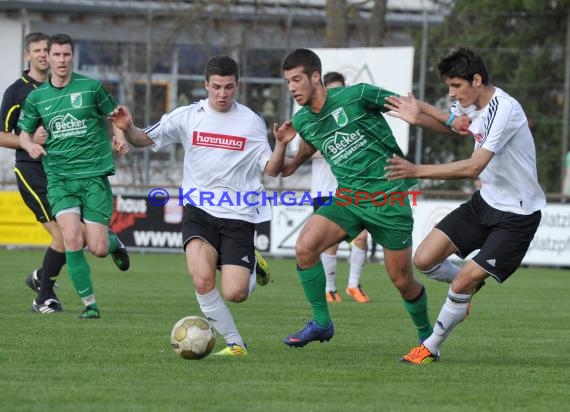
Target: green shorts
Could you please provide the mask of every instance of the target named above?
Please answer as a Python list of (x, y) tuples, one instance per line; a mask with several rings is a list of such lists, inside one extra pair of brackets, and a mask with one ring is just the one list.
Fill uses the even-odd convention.
[(330, 205), (320, 207), (315, 213), (320, 215), (336, 223), (346, 231), (348, 240), (352, 240), (365, 228), (374, 240), (388, 250), (402, 250), (412, 246), (413, 217), (409, 200), (406, 196), (403, 204), (376, 206), (372, 204), (364, 206), (355, 206), (335, 197)]
[(97, 176), (78, 179), (48, 181), (48, 194), (47, 196), (51, 206), (53, 215), (56, 216), (58, 212), (69, 208), (78, 207), (81, 209), (81, 215), (84, 220), (99, 223), (109, 227), (113, 210), (113, 196), (110, 184), (107, 176)]

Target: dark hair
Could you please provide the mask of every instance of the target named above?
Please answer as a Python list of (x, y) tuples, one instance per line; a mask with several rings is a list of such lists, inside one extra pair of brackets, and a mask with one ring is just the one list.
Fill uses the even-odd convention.
[(235, 76), (236, 83), (239, 78), (239, 70), (237, 62), (229, 56), (219, 55), (220, 56), (215, 56), (209, 59), (206, 65), (205, 70), (205, 79), (209, 81), (210, 76), (214, 75), (225, 76)]
[(482, 59), (470, 49), (466, 48), (459, 48), (450, 52), (442, 57), (438, 65), (438, 68), (441, 78), (452, 78), (457, 77), (471, 82), (476, 74), (480, 74), (483, 84), (489, 84), (489, 76), (485, 65)]
[(302, 67), (305, 74), (309, 77), (316, 71), (320, 74), (322, 73), (322, 68), (320, 59), (317, 54), (312, 51), (308, 49), (299, 48), (290, 53), (284, 60), (282, 64), (282, 70), (284, 71), (293, 69), (298, 67)]
[(35, 43), (40, 41), (49, 40), (50, 36), (46, 34), (39, 32), (34, 32), (26, 35), (24, 41), (25, 46), (25, 50), (28, 51), (31, 43)]
[(332, 71), (334, 72), (327, 72), (323, 77), (323, 82), (325, 86), (329, 85), (331, 83), (336, 82), (340, 82), (344, 87), (345, 83), (345, 79), (344, 75), (338, 72)]
[(71, 48), (72, 52), (74, 52), (74, 46), (73, 39), (67, 34), (61, 33), (59, 34), (51, 35), (48, 41), (48, 51), (50, 51), (53, 44), (63, 45), (68, 44), (72, 47)]
[(37, 32), (35, 33), (31, 33), (27, 34), (24, 38), (24, 43), (26, 46), (25, 50), (29, 51), (30, 49), (30, 44), (38, 42), (44, 40), (49, 40), (49, 35), (48, 35), (44, 33)]

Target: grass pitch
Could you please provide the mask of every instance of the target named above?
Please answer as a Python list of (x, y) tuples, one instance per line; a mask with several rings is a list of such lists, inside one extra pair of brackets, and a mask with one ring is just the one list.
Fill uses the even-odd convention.
[[(1, 272), (0, 411), (10, 411), (246, 411), (566, 411), (569, 403), (570, 357), (567, 351), (570, 340), (570, 270), (522, 268), (502, 287), (491, 280), (474, 299), (470, 317), (458, 327), (443, 346), (441, 362), (419, 367), (396, 362), (416, 343), (416, 335), (398, 294), (387, 278), (382, 264), (367, 264), (361, 283), (373, 301), (365, 305), (353, 302), (343, 293), (347, 278), (347, 264), (340, 261), (336, 285), (345, 301), (330, 306), (337, 330), (330, 343), (313, 343), (302, 349), (287, 348), (282, 342), (284, 336), (304, 326), (301, 320), (311, 318), (292, 260), (269, 259), (273, 281), (255, 292), (244, 304), (228, 304), (249, 347), (249, 355), (242, 358), (208, 357), (197, 362), (178, 358), (169, 346), (170, 329), (177, 320), (187, 315), (200, 315), (183, 255), (132, 254), (131, 270), (119, 273), (110, 259), (89, 258), (102, 319), (96, 320), (77, 320), (82, 307), (71, 286), (66, 269), (60, 274), (58, 294), (65, 308), (62, 314), (44, 315), (30, 313), (33, 294), (24, 284), (24, 276), (41, 263), (43, 252), (0, 250)], [(428, 291), (431, 320), (435, 319), (445, 298), (447, 286), (420, 276)], [(225, 346), (222, 337), (218, 337), (216, 351)]]

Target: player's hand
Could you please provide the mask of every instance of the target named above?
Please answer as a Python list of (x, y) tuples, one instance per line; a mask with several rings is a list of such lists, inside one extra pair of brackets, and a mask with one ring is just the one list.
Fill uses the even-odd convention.
[(389, 110), (386, 114), (390, 116), (399, 118), (413, 125), (418, 123), (421, 113), (421, 109), (412, 93), (408, 93), (408, 96), (390, 96), (385, 99), (384, 107)]
[(113, 125), (122, 130), (127, 131), (133, 124), (133, 120), (132, 116), (130, 112), (126, 106), (119, 106), (107, 117), (113, 124)]
[(129, 153), (130, 147), (124, 136), (121, 135), (117, 133), (113, 135), (113, 150), (120, 154), (121, 155), (125, 155)]
[(30, 145), (23, 147), (33, 159), (36, 159), (47, 154), (43, 146), (35, 143), (30, 143)]
[(464, 114), (455, 118), (450, 125), (452, 130), (456, 133), (457, 133), (465, 136), (473, 134), (469, 131), (469, 127), (472, 121), (469, 117), (469, 116)]
[(387, 176), (387, 180), (394, 180), (408, 178), (412, 178), (416, 177), (416, 172), (417, 166), (410, 162), (394, 154), (393, 157), (388, 159), (387, 162), (388, 165), (384, 169), (389, 172)]
[(32, 138), (32, 142), (36, 144), (43, 145), (44, 145), (48, 135), (46, 130), (43, 126), (39, 126), (36, 130)]
[(285, 145), (292, 141), (297, 134), (295, 129), (293, 128), (291, 120), (289, 120), (279, 125), (276, 123), (273, 124), (273, 133), (277, 141)]

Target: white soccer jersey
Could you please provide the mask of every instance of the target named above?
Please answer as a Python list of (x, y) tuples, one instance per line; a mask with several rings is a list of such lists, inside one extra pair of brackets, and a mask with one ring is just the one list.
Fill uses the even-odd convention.
[(311, 189), (311, 196), (313, 199), (317, 198), (329, 197), (333, 197), (338, 187), (338, 183), (335, 177), (332, 173), (331, 169), (327, 162), (322, 158), (315, 158), (312, 160)]
[(268, 142), (266, 125), (263, 119), (245, 106), (235, 102), (228, 112), (218, 112), (210, 108), (207, 99), (189, 105), (180, 107), (162, 116), (159, 122), (143, 130), (155, 143), (151, 148), (155, 151), (169, 144), (180, 143), (184, 146), (184, 162), (182, 195), (184, 204), (194, 205), (216, 217), (242, 220), (253, 223), (257, 223), (270, 220), (272, 216), (271, 206), (264, 198), (262, 179), (262, 173), (271, 155), (271, 150)]
[(494, 153), (494, 156), (479, 176), (482, 184), (481, 191), (482, 198), (491, 206), (499, 210), (524, 215), (528, 215), (542, 209), (547, 205), (545, 195), (538, 182), (536, 166), (536, 155), (533, 137), (528, 125), (527, 118), (521, 106), (515, 99), (499, 88), (495, 87), (495, 92), (489, 103), (479, 111), (475, 111), (472, 107), (462, 108), (457, 102), (452, 106), (451, 112), (455, 114), (467, 114), (473, 120), (469, 128), (475, 140), (475, 148), (481, 147)]

